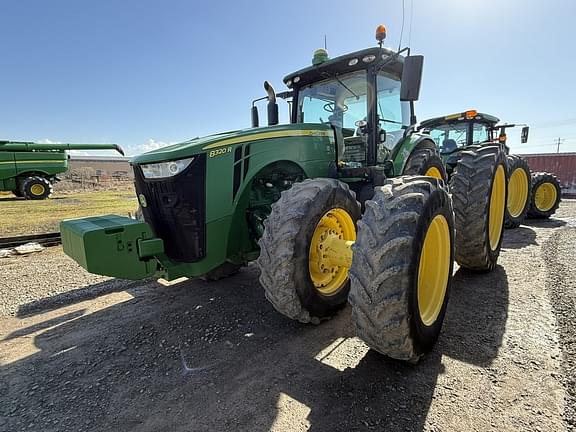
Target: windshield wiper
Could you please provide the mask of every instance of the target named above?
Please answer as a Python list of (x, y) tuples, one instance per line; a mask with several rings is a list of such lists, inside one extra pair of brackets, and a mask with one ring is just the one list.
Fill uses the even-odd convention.
[(335, 74), (334, 77), (339, 83), (340, 84), (354, 96), (355, 96), (357, 100), (359, 100), (359, 96), (355, 93), (341, 81), (337, 74)]

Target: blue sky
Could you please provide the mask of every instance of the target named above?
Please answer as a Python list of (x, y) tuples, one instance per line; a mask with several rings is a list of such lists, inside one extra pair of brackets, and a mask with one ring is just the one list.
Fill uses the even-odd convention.
[[(127, 147), (132, 154), (154, 147), (159, 142), (175, 142), (213, 132), (249, 127), (251, 100), (263, 95), (262, 81), (268, 79), (281, 91), (283, 75), (310, 64), (312, 52), (322, 45), (326, 33), (331, 57), (374, 45), (374, 29), (379, 22), (388, 26), (387, 46), (398, 47), (402, 20), (402, 0), (308, 1), (273, 2), (269, 1), (97, 0), (0, 0), (0, 139), (45, 140), (68, 142), (115, 142)], [(530, 142), (523, 146), (512, 136), (512, 150), (517, 153), (555, 152), (554, 138), (564, 138), (560, 151), (576, 151), (576, 85), (574, 81), (576, 66), (576, 2), (572, 0), (486, 0), (474, 2), (458, 0), (415, 0), (411, 36), (412, 52), (425, 55), (425, 73), (417, 114), (420, 119), (473, 108), (496, 115), (507, 122), (525, 122), (531, 125)], [(411, 0), (406, 0), (404, 42), (408, 42)]]

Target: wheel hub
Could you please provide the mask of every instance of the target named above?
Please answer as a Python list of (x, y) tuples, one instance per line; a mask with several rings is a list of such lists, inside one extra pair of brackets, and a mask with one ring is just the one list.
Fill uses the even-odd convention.
[(526, 204), (528, 197), (528, 184), (529, 180), (528, 177), (523, 169), (517, 168), (511, 174), (508, 185), (508, 197), (507, 208), (510, 215), (515, 218), (521, 215), (526, 206)]
[(506, 191), (506, 179), (503, 165), (499, 165), (494, 176), (491, 193), (490, 200), (488, 227), (488, 234), (490, 247), (493, 251), (497, 249), (502, 233), (504, 215)]
[(546, 182), (538, 186), (535, 192), (534, 199), (534, 203), (538, 210), (543, 212), (548, 211), (553, 207), (556, 201), (557, 197), (557, 192), (555, 187), (552, 183)]
[(30, 191), (33, 195), (38, 196), (42, 195), (45, 191), (45, 187), (43, 185), (39, 184), (35, 184), (31, 186)]
[(428, 228), (420, 255), (417, 289), (419, 314), (421, 320), (426, 326), (430, 326), (434, 324), (439, 315), (443, 305), (449, 276), (451, 251), (449, 225), (446, 219), (443, 215), (439, 214), (433, 218)]
[(309, 254), (309, 271), (310, 277), (317, 291), (323, 295), (334, 295), (344, 286), (348, 279), (348, 271), (352, 262), (352, 252), (351, 247), (356, 238), (356, 232), (354, 222), (346, 210), (338, 208), (330, 210), (324, 214), (315, 228), (310, 245)]
[(439, 179), (443, 179), (440, 170), (436, 167), (433, 166), (428, 168), (424, 175), (426, 176), (433, 177)]

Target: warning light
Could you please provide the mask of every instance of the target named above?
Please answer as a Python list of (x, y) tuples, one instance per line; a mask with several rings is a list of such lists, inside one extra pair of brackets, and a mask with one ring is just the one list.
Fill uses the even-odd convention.
[(381, 24), (377, 26), (375, 36), (377, 41), (381, 44), (386, 37), (386, 27), (383, 25)]
[(498, 139), (500, 143), (505, 143), (507, 139), (507, 136), (505, 134), (501, 134), (503, 135), (500, 135)]
[(477, 115), (477, 111), (475, 110), (470, 110), (465, 112), (465, 117), (468, 119), (472, 119), (476, 117)]

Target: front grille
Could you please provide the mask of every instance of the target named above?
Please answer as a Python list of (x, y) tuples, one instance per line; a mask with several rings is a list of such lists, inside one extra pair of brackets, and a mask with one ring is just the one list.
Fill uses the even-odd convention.
[(158, 179), (145, 179), (139, 166), (134, 166), (136, 194), (145, 196), (147, 206), (142, 209), (145, 220), (150, 224), (156, 235), (164, 241), (164, 246), (167, 256), (176, 262), (196, 262), (205, 257), (206, 234), (205, 229), (205, 213), (206, 199), (205, 195), (206, 161), (206, 154), (195, 155), (194, 161), (181, 173), (173, 177)]

